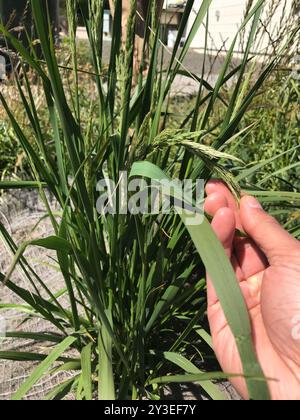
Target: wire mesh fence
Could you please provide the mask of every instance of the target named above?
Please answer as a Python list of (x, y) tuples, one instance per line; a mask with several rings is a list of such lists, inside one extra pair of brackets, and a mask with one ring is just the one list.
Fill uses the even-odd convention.
[[(26, 195), (16, 192), (0, 197), (0, 217), (1, 221), (12, 235), (18, 245), (25, 240), (43, 236), (49, 236), (52, 232), (51, 223), (46, 219), (37, 225), (44, 214), (44, 208), (39, 200), (36, 191)], [(9, 399), (39, 363), (0, 360), (0, 400)], [(29, 249), (26, 254), (37, 274), (43, 278), (47, 285), (54, 293), (63, 288), (63, 280), (61, 275), (55, 268), (55, 254), (40, 248)], [(1, 311), (2, 329), (7, 331), (32, 332), (56, 332), (51, 324), (38, 318), (29, 317), (16, 309), (6, 309)], [(47, 354), (49, 344), (25, 339), (6, 338), (3, 330), (0, 340), (0, 351), (12, 351)], [(36, 400), (41, 399), (57, 385), (70, 377), (73, 373), (60, 372), (46, 376), (34, 386), (26, 398)], [(13, 256), (1, 240), (0, 251), (0, 272), (6, 272)], [(23, 304), (8, 288), (0, 287), (0, 304)], [(18, 285), (30, 289), (28, 282), (20, 269), (15, 271), (14, 280)], [(60, 301), (65, 304), (63, 296)]]

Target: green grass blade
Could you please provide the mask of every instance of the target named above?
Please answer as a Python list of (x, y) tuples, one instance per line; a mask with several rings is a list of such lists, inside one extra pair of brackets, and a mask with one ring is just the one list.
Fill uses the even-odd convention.
[(45, 187), (46, 187), (47, 184), (41, 182), (35, 181), (0, 181), (0, 190), (21, 189), (39, 189)]
[(58, 335), (48, 333), (44, 333), (24, 332), (8, 332), (5, 334), (5, 338), (16, 338), (21, 339), (38, 341), (45, 342), (49, 342), (60, 343), (65, 337)]
[(197, 329), (196, 332), (209, 346), (209, 347), (213, 349), (212, 337), (203, 329)]
[(243, 78), (245, 73), (249, 55), (258, 30), (260, 16), (261, 16), (264, 1), (260, 0), (256, 6), (252, 24), (245, 51), (244, 52), (239, 77), (237, 82), (229, 104), (227, 111), (226, 116), (223, 123), (223, 127), (226, 127), (229, 123), (233, 113), (236, 106), (236, 101), (240, 102), (239, 98), (244, 89), (241, 88), (243, 82)]
[[(0, 354), (0, 359), (2, 360), (6, 360), (24, 362), (28, 362), (45, 361), (49, 355), (37, 353), (24, 352), (16, 351), (1, 351)], [(74, 359), (73, 359), (65, 357), (59, 357), (56, 359), (58, 362), (69, 363), (77, 363), (79, 362)]]
[(27, 392), (31, 389), (33, 385), (37, 383), (56, 360), (78, 339), (72, 336), (68, 337), (54, 349), (51, 353), (33, 372), (30, 376), (21, 386), (11, 399), (15, 401), (21, 400), (25, 397)]
[(206, 382), (212, 380), (228, 379), (229, 378), (240, 377), (241, 375), (232, 374), (228, 374), (221, 372), (213, 372), (209, 373), (195, 374), (177, 375), (174, 375), (158, 377), (153, 379), (149, 381), (148, 385), (157, 384), (164, 384), (177, 383), (181, 384), (185, 383)]
[(75, 381), (77, 380), (78, 376), (72, 377), (74, 378), (69, 379), (56, 387), (47, 394), (46, 393), (45, 397), (42, 399), (46, 401), (53, 400), (62, 400), (65, 396), (69, 394)]
[(82, 381), (83, 381), (83, 392), (85, 396), (85, 400), (89, 401), (92, 400), (92, 371), (91, 367), (92, 355), (92, 343), (87, 344), (82, 350), (81, 355)]
[[(98, 394), (99, 400), (116, 400), (115, 389), (112, 360), (112, 346), (113, 342), (105, 326), (103, 326), (100, 334), (98, 342), (99, 346), (99, 369), (98, 373), (99, 377), (99, 385)], [(107, 318), (109, 319), (109, 322), (111, 322), (112, 318), (110, 311), (106, 311)]]
[[(164, 352), (164, 356), (167, 360), (176, 365), (182, 369), (189, 374), (203, 374), (203, 372), (199, 369), (191, 362), (181, 355), (177, 353), (171, 352)], [(201, 387), (215, 400), (226, 400), (226, 397), (219, 389), (215, 384), (209, 381), (205, 382), (201, 382)]]
[(52, 236), (47, 238), (36, 240), (28, 241), (22, 244), (17, 251), (15, 255), (12, 263), (7, 273), (5, 282), (10, 278), (16, 267), (23, 255), (26, 250), (28, 246), (36, 246), (45, 248), (51, 250), (59, 251), (72, 252), (72, 248), (68, 241), (62, 238), (56, 236)]

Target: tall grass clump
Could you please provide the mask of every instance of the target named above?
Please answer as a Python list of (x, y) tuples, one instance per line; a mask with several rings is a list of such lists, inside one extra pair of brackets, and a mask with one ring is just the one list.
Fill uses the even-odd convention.
[[(99, 214), (95, 208), (99, 194), (96, 188), (98, 180), (106, 178), (113, 180), (116, 186), (115, 196), (120, 195), (121, 174), (126, 170), (132, 176), (164, 182), (168, 178), (208, 179), (215, 175), (227, 181), (238, 197), (238, 181), (255, 190), (260, 197), (283, 198), (253, 186), (249, 179), (257, 167), (244, 168), (238, 159), (226, 153), (226, 149), (242, 139), (253, 126), (244, 127), (242, 123), (251, 105), (278, 64), (296, 33), (291, 27), (274, 56), (250, 80), (249, 73), (253, 65), (251, 47), (258, 31), (264, 0), (257, 1), (248, 11), (237, 35), (223, 62), (214, 87), (205, 80), (204, 70), (198, 77), (181, 68), (196, 32), (204, 23), (208, 29), (211, 0), (203, 0), (193, 26), (181, 49), (181, 40), (195, 1), (188, 0), (179, 30), (178, 37), (167, 68), (162, 67), (161, 53), (167, 54), (160, 40), (160, 26), (152, 11), (155, 2), (150, 0), (145, 33), (144, 61), (149, 63), (148, 74), (143, 76), (143, 64), (138, 75), (138, 83), (134, 87), (134, 44), (137, 1), (132, 0), (126, 40), (121, 40), (122, 1), (116, 0), (109, 65), (104, 64), (102, 30), (104, 0), (89, 0), (89, 15), (84, 17), (93, 64), (82, 90), (80, 82), (82, 76), (75, 37), (76, 28), (75, 1), (66, 1), (70, 30), (70, 52), (71, 70), (61, 65), (40, 0), (32, 0), (31, 4), (38, 38), (42, 51), (42, 60), (37, 57), (34, 48), (27, 50), (1, 25), (1, 30), (17, 50), (23, 63), (30, 66), (30, 73), (24, 71), (22, 80), (15, 81), (26, 116), (27, 126), (24, 130), (6, 92), (0, 93), (0, 100), (16, 136), (26, 155), (31, 169), (31, 179), (1, 182), (0, 188), (37, 188), (53, 227), (53, 235), (17, 246), (7, 230), (0, 224), (2, 237), (15, 256), (8, 272), (0, 275), (1, 282), (25, 302), (17, 309), (51, 323), (56, 333), (26, 333), (26, 338), (51, 343), (48, 353), (17, 354), (13, 352), (0, 352), (1, 359), (42, 361), (12, 397), (17, 400), (24, 398), (34, 384), (54, 369), (73, 373), (71, 378), (55, 387), (45, 398), (60, 399), (71, 393), (79, 399), (158, 399), (165, 384), (176, 382), (198, 382), (206, 394), (214, 399), (223, 399), (215, 380), (237, 374), (233, 372), (220, 373), (198, 362), (211, 356), (210, 338), (206, 331), (205, 268), (209, 272), (238, 346), (250, 395), (254, 399), (269, 399), (268, 387), (255, 355), (247, 310), (230, 264), (207, 219), (200, 225), (189, 227), (185, 214), (154, 215)], [(168, 126), (171, 88), (177, 74), (197, 80), (199, 91), (191, 113), (183, 116), (177, 127), (170, 130)], [(51, 290), (30, 264), (24, 253), (28, 247), (40, 247), (57, 252), (55, 262), (64, 280), (64, 287), (58, 292)], [(247, 32), (243, 60), (232, 70), (233, 52), (240, 34)], [(40, 86), (45, 109), (41, 111), (32, 92), (31, 75)], [(22, 287), (14, 281), (13, 273), (17, 265), (24, 273), (29, 287)], [(61, 209), (53, 213), (46, 191), (51, 192)], [(292, 192), (283, 202), (299, 202), (299, 194)], [(7, 332), (16, 339), (23, 338), (25, 333)], [(46, 112), (48, 125), (42, 122), (40, 112)], [(83, 107), (81, 92), (89, 91)]]

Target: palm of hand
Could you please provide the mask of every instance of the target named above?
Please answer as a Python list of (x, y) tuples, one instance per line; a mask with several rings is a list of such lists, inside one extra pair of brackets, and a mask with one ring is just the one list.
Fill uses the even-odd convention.
[[(248, 233), (251, 228), (251, 221), (246, 213), (246, 208), (239, 210), (232, 196), (223, 184), (215, 183), (209, 185), (207, 189), (208, 197), (206, 203), (206, 211), (214, 216), (213, 227), (223, 244), (227, 253), (231, 260), (248, 308), (252, 327), (255, 349), (266, 378), (274, 379), (268, 382), (272, 399), (300, 399), (300, 343), (299, 339), (300, 305), (300, 247), (299, 242), (290, 237), (282, 230), (277, 243), (270, 234), (270, 249), (264, 248), (267, 259), (254, 242), (248, 239), (234, 238), (235, 228), (242, 229), (246, 226)], [(208, 278), (208, 313), (215, 352), (224, 372), (233, 373), (242, 373), (242, 366), (233, 336), (224, 316), (221, 306)], [(244, 398), (247, 398), (247, 388), (245, 382), (242, 378), (234, 378), (232, 383)], [(274, 220), (266, 215), (265, 223), (275, 224)], [(263, 212), (257, 208), (249, 211)], [(257, 221), (256, 229), (260, 229)], [(268, 235), (268, 231), (264, 231), (264, 235)], [(281, 229), (278, 224), (275, 229)], [(266, 242), (266, 236), (261, 243)]]

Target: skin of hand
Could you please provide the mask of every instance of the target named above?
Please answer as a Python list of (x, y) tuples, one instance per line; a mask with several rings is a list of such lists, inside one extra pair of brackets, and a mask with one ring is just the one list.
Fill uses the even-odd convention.
[[(300, 242), (288, 234), (275, 219), (266, 213), (254, 197), (243, 196), (239, 205), (225, 185), (220, 181), (210, 181), (206, 187), (205, 211), (213, 217), (212, 226), (231, 261), (238, 280), (248, 309), (252, 327), (253, 340), (257, 356), (266, 377), (271, 379), (268, 383), (272, 400), (300, 400)], [(216, 293), (208, 276), (208, 315), (215, 353), (224, 372), (242, 374), (243, 369), (233, 335), (227, 323)], [(234, 378), (230, 381), (244, 399), (248, 399), (247, 387), (244, 378)], [(235, 237), (236, 229), (246, 232), (249, 238)]]

